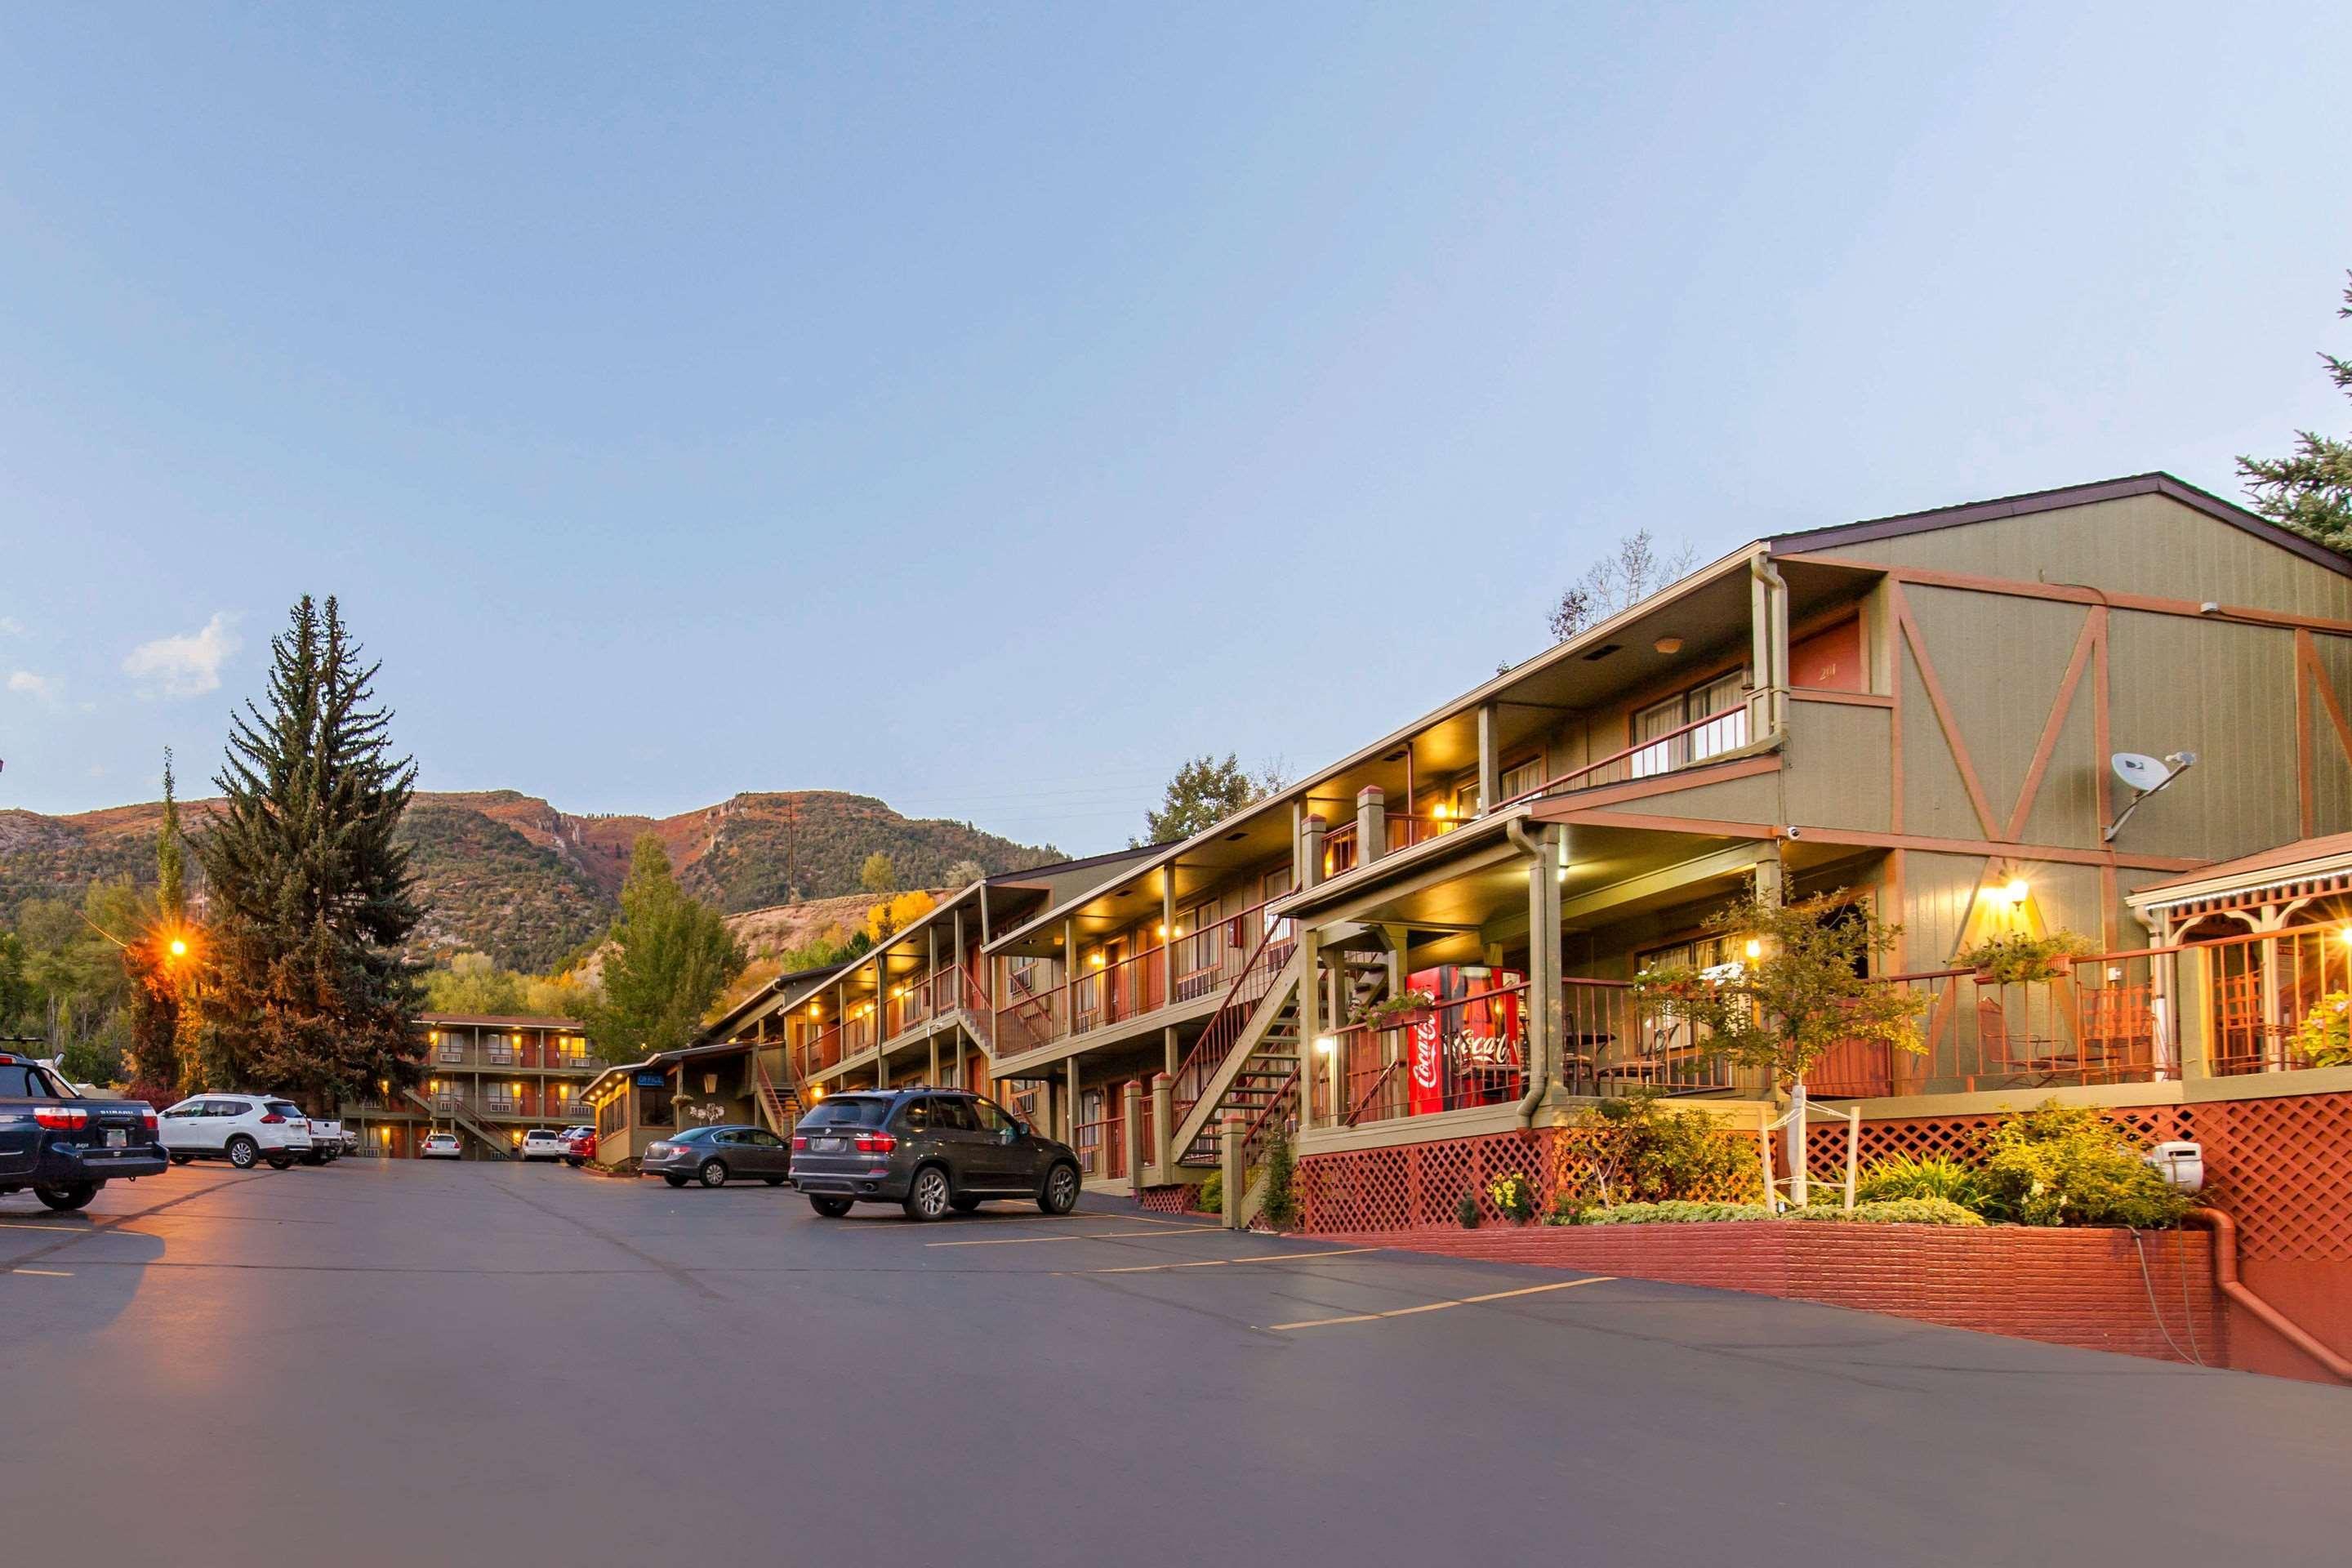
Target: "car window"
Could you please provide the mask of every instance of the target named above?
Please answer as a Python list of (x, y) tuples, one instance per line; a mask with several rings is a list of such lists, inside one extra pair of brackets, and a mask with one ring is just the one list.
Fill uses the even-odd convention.
[(184, 1118), (202, 1116), (205, 1112), (205, 1102), (201, 1100), (189, 1100), (182, 1101), (164, 1110), (161, 1114), (165, 1117)]
[(892, 1102), (885, 1099), (871, 1097), (835, 1097), (820, 1101), (803, 1119), (799, 1125), (805, 1128), (845, 1127), (879, 1127), (886, 1119)]
[(934, 1101), (927, 1098), (919, 1098), (908, 1102), (901, 1113), (898, 1124), (906, 1131), (911, 1132), (929, 1131), (934, 1127), (933, 1107)]
[(976, 1099), (967, 1101), (981, 1131), (994, 1136), (1012, 1129), (1013, 1125), (1013, 1119), (992, 1101), (983, 1099)]
[(280, 1100), (266, 1102), (268, 1111), (291, 1119), (302, 1119), (306, 1116), (298, 1105)]
[(211, 1117), (235, 1118), (246, 1114), (248, 1109), (247, 1102), (236, 1100), (215, 1099), (207, 1101), (205, 1114)]
[(980, 1131), (980, 1124), (971, 1109), (971, 1102), (961, 1097), (943, 1097), (932, 1100), (932, 1116), (935, 1128), (939, 1130), (968, 1132)]
[(68, 1093), (61, 1092), (59, 1088), (45, 1070), (31, 1063), (0, 1064), (0, 1098), (44, 1100), (74, 1098)]
[(782, 1146), (782, 1141), (773, 1133), (761, 1130), (754, 1130), (742, 1134), (743, 1141), (759, 1147), (773, 1149)]

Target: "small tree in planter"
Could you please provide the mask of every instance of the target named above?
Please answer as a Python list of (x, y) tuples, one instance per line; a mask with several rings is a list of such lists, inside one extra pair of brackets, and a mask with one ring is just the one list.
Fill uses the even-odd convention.
[(1689, 1025), (1705, 1049), (1741, 1064), (1770, 1069), (1776, 1090), (1790, 1101), (1788, 1142), (1793, 1201), (1804, 1203), (1805, 1076), (1828, 1050), (1844, 1041), (1871, 1041), (1916, 1054), (1926, 1049), (1916, 1021), (1924, 998), (1867, 978), (1868, 963), (1891, 949), (1902, 928), (1883, 922), (1850, 892), (1840, 890), (1785, 905), (1748, 894), (1708, 917), (1708, 931), (1751, 943), (1754, 956), (1704, 971), (1685, 965), (1646, 970), (1634, 978), (1636, 1000), (1671, 1022)]

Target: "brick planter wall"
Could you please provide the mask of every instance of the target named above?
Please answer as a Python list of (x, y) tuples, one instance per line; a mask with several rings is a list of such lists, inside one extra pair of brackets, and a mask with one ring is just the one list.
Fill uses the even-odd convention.
[(2207, 1364), (2227, 1365), (2225, 1328), (2212, 1274), (2211, 1237), (2202, 1231), (2145, 1233), (2146, 1278), (2128, 1231), (1997, 1226), (1984, 1229), (1800, 1222), (1744, 1222), (1704, 1225), (1437, 1227), (1370, 1233), (1347, 1239), (1450, 1256), (1718, 1288), (1885, 1312), (1942, 1325), (2173, 1361), (2189, 1359), (2166, 1342), (2165, 1331), (2185, 1352), (2193, 1328), (2197, 1348)]

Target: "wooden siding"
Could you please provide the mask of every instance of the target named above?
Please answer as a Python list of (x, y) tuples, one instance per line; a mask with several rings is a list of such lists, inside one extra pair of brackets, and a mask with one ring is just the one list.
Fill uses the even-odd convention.
[(2161, 755), (2184, 747), (2198, 753), (2198, 767), (2178, 784), (2146, 802), (2118, 840), (2118, 847), (2142, 853), (2231, 858), (2291, 841), (2300, 836), (2294, 693), (2294, 637), (2289, 630), (2116, 611), (2111, 619), (2110, 726), (2113, 748)]
[(2230, 604), (2327, 619), (2352, 620), (2352, 579), (2163, 496), (2151, 494), (1861, 543), (1825, 552), (1844, 558), (2032, 582), (2095, 584), (2106, 591)]

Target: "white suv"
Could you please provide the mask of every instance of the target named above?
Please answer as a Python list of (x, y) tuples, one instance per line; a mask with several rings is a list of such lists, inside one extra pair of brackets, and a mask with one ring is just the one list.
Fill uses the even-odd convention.
[(541, 1128), (527, 1131), (520, 1147), (520, 1158), (526, 1162), (537, 1159), (562, 1160), (567, 1154), (567, 1145), (563, 1134), (554, 1130)]
[(160, 1141), (174, 1164), (184, 1164), (197, 1157), (221, 1157), (241, 1171), (265, 1160), (273, 1169), (284, 1170), (312, 1150), (308, 1121), (299, 1108), (289, 1101), (271, 1097), (236, 1093), (210, 1093), (184, 1100), (159, 1113)]

